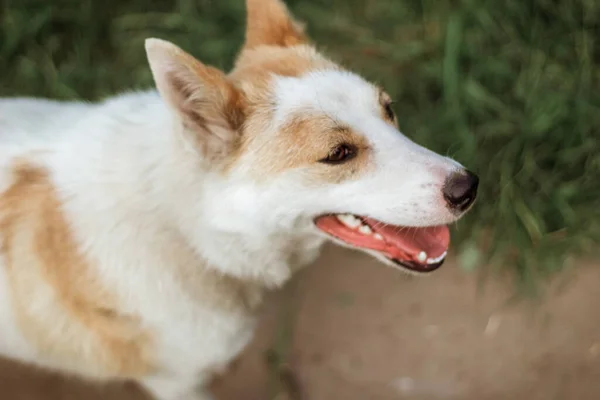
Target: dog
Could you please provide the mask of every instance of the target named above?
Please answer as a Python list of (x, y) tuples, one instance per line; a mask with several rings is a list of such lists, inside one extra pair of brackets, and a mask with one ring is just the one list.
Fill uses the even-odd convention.
[(479, 179), (459, 163), (421, 147), (400, 133), (390, 97), (383, 89), (346, 70), (318, 52), (281, 0), (248, 0), (245, 42), (232, 69), (228, 74), (204, 64), (170, 42), (151, 38), (144, 43), (156, 90), (124, 94), (94, 104), (26, 98), (8, 98), (0, 100), (0, 354), (24, 362), (94, 380), (135, 380), (158, 400), (208, 400), (207, 382), (243, 349), (250, 340), (264, 293), (280, 287), (301, 267), (312, 263), (327, 240), (369, 253), (387, 265), (421, 275), (432, 272), (444, 262), (450, 239), (448, 227), (473, 207)]

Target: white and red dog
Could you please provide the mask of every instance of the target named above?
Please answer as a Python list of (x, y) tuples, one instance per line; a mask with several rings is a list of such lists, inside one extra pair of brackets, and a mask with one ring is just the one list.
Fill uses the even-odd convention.
[(433, 271), (442, 264), (449, 244), (448, 226), (468, 211), (476, 196), (478, 179), (456, 162), (419, 146), (400, 134), (387, 93), (316, 52), (280, 0), (247, 0), (247, 29), (245, 45), (229, 75), (205, 65), (169, 42), (148, 38), (145, 48), (158, 91), (121, 95), (96, 104), (16, 98), (0, 100), (0, 354), (29, 363), (94, 379), (134, 379), (160, 400), (209, 399), (203, 385), (242, 350), (252, 336), (257, 310), (265, 290), (282, 286), (299, 267), (314, 261), (326, 239), (370, 253), (385, 263), (419, 274)]

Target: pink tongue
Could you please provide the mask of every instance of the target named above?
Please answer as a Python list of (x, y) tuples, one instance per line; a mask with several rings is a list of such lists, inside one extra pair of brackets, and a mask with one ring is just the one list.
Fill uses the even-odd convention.
[[(443, 225), (439, 226), (422, 228), (409, 228), (390, 225), (384, 225), (379, 221), (368, 218), (364, 220), (372, 227), (374, 231), (382, 235), (387, 243), (411, 256), (416, 256), (422, 251), (426, 252), (428, 258), (437, 258), (447, 251), (450, 241), (449, 227)], [(394, 249), (387, 248), (395, 253)]]

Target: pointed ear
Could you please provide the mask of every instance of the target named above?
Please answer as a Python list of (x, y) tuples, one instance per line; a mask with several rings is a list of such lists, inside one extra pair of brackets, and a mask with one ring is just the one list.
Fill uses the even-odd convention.
[(244, 49), (249, 49), (263, 45), (267, 45), (285, 47), (306, 43), (307, 39), (304, 33), (303, 25), (293, 19), (284, 3), (280, 0), (246, 0), (247, 10), (247, 16), (246, 39)]
[(150, 38), (145, 41), (146, 53), (158, 92), (166, 103), (177, 113), (186, 129), (193, 133), (195, 141), (200, 144), (204, 152), (211, 156), (224, 153), (230, 151), (237, 142), (239, 134), (238, 130), (243, 122), (244, 113), (243, 106), (243, 97), (237, 89), (227, 80), (225, 74), (215, 68), (205, 65), (173, 44), (163, 40)]

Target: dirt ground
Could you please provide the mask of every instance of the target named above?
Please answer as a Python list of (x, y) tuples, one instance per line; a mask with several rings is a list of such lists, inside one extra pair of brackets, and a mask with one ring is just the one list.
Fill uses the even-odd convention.
[[(289, 363), (302, 393), (302, 400), (414, 399), (419, 400), (575, 400), (600, 399), (600, 270), (590, 263), (564, 275), (556, 282), (543, 302), (508, 302), (512, 293), (507, 283), (494, 278), (481, 288), (476, 275), (463, 272), (450, 262), (429, 278), (409, 278), (361, 254), (329, 246), (318, 263), (302, 272), (295, 285), (282, 293), (273, 295), (255, 340), (232, 372), (215, 384), (215, 396), (221, 400), (267, 400), (268, 375), (265, 354), (273, 341), (278, 304), (289, 298), (297, 304)], [(147, 399), (132, 385), (119, 385), (97, 388), (6, 362), (0, 362), (0, 400), (138, 400)]]

